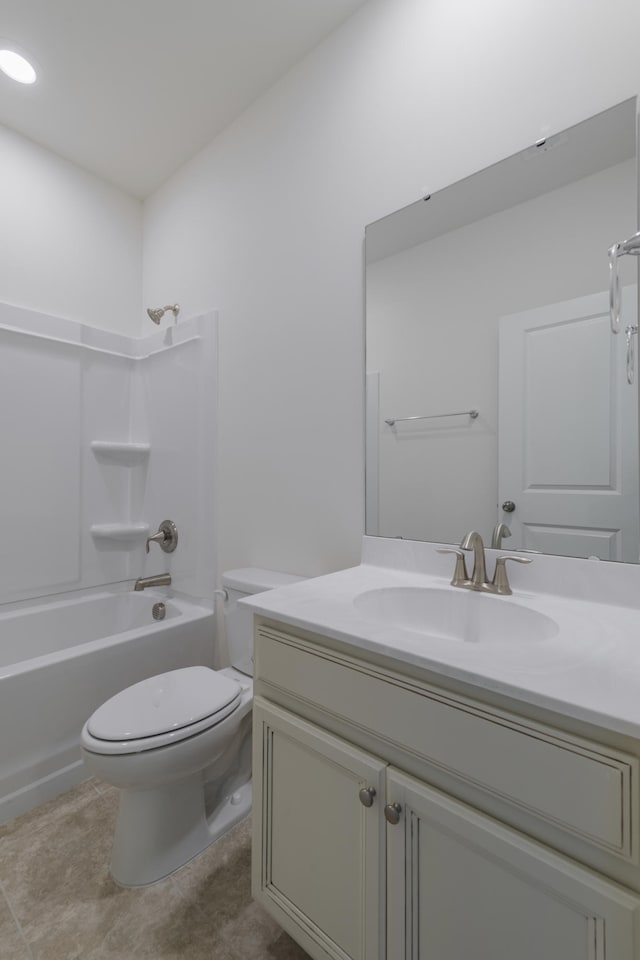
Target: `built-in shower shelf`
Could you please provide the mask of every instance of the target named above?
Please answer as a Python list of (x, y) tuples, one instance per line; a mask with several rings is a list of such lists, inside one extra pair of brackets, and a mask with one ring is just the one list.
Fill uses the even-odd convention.
[(119, 543), (123, 546), (134, 546), (148, 537), (150, 529), (148, 524), (144, 523), (111, 523), (109, 524), (97, 524), (90, 527), (91, 536), (95, 539), (115, 542)]
[(131, 465), (142, 462), (148, 458), (150, 451), (150, 444), (143, 442), (121, 442), (93, 440), (89, 445), (97, 458), (124, 465)]

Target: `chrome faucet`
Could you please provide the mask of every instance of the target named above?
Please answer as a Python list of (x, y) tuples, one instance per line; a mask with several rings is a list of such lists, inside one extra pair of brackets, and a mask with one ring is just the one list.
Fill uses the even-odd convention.
[[(488, 581), (486, 570), (486, 563), (484, 545), (480, 534), (476, 531), (470, 531), (463, 539), (460, 544), (460, 549), (439, 549), (439, 553), (453, 553), (457, 557), (454, 575), (451, 581), (452, 586), (500, 595), (511, 595), (512, 593), (506, 570), (506, 564), (507, 560), (525, 564), (532, 563), (531, 559), (509, 555), (499, 556), (496, 560), (493, 581)], [(463, 551), (472, 551), (474, 555), (474, 566), (470, 579), (468, 575)]]
[(156, 575), (142, 578), (138, 578), (135, 582), (134, 587), (134, 591), (142, 591), (146, 588), (160, 586), (168, 586), (172, 584), (171, 575), (167, 573), (167, 574)]
[(501, 547), (502, 540), (511, 537), (511, 532), (508, 526), (503, 522), (498, 521), (492, 533), (491, 546), (492, 549), (500, 549)]
[(475, 590), (484, 590), (488, 587), (484, 547), (482, 539), (479, 533), (475, 531), (470, 531), (463, 539), (460, 544), (460, 550), (473, 551), (474, 557), (474, 565), (471, 577), (466, 586)]

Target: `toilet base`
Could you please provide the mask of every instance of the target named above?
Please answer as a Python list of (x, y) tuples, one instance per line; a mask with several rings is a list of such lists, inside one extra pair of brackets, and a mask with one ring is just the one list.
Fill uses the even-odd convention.
[(128, 887), (145, 886), (167, 877), (186, 864), (250, 813), (252, 798), (252, 787), (250, 779), (221, 803), (209, 819), (205, 812), (205, 798), (202, 775), (196, 774), (186, 779), (150, 789), (122, 789), (113, 845), (110, 872), (113, 879), (119, 886)]

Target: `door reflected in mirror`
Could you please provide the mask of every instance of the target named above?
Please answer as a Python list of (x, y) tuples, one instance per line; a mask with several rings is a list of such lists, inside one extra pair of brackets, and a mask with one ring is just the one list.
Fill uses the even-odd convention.
[(366, 227), (366, 534), (455, 544), (471, 529), (479, 530), (486, 544), (508, 549), (637, 562), (640, 554), (640, 500), (638, 476), (638, 393), (636, 369), (638, 256), (619, 258), (622, 303), (621, 332), (612, 334), (609, 312), (609, 248), (638, 231), (638, 180), (636, 166), (636, 102), (636, 97)]

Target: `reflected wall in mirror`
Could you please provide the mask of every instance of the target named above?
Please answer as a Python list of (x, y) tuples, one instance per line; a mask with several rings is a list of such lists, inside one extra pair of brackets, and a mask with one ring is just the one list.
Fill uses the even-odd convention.
[(636, 356), (639, 257), (621, 257), (622, 318), (620, 335), (612, 335), (609, 314), (609, 248), (638, 232), (637, 99), (633, 98), (366, 227), (366, 534), (455, 543), (469, 530), (478, 529), (487, 545), (565, 555), (637, 562), (640, 554), (640, 495), (638, 477), (638, 383)]

